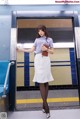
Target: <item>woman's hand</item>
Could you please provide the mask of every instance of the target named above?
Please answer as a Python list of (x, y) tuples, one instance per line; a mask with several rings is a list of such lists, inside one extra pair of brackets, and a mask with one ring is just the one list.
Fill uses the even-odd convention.
[(16, 48), (17, 52), (19, 49), (17, 46)]
[(22, 50), (23, 52), (23, 49), (19, 47), (16, 47), (16, 50), (21, 52)]
[(48, 48), (44, 45), (43, 44), (41, 50), (44, 51), (48, 51)]

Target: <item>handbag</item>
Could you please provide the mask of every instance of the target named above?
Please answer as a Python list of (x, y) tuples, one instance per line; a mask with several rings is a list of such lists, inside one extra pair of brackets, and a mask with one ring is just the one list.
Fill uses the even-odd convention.
[[(48, 52), (46, 51), (42, 51), (42, 56), (48, 56)], [(47, 48), (49, 48), (49, 46), (45, 44), (43, 45)]]

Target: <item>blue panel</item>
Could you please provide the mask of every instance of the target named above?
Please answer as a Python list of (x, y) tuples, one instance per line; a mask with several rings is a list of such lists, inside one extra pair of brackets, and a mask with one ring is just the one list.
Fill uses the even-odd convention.
[(0, 96), (4, 95), (3, 94), (3, 85), (1, 86), (0, 84)]
[(57, 4), (53, 5), (55, 4), (51, 5), (13, 5), (9, 6), (11, 5), (5, 5), (7, 6), (4, 5), (0, 6), (0, 14), (10, 14), (10, 12), (18, 10), (19, 11), (23, 11), (24, 10), (29, 11), (27, 10), (32, 11), (30, 10), (34, 11), (35, 10), (36, 11), (41, 10), (45, 10), (50, 11), (48, 10), (61, 11), (59, 10), (63, 11), (67, 10), (67, 11), (71, 10), (69, 11), (77, 11), (75, 10), (80, 11), (80, 5), (76, 5), (75, 3), (74, 5), (70, 4), (72, 5), (64, 4), (65, 5), (61, 4), (63, 5), (59, 4), (61, 5)]
[[(4, 86), (2, 85), (0, 85), (0, 95), (1, 97), (4, 93)], [(6, 94), (10, 93), (9, 92), (9, 86), (7, 84), (6, 89)]]
[(29, 53), (24, 53), (24, 86), (29, 86), (29, 73), (30, 75), (29, 68)]
[[(10, 61), (0, 61), (0, 96), (4, 95), (3, 94), (4, 86), (6, 75), (9, 62)], [(6, 95), (9, 91), (9, 77), (8, 75), (8, 80), (6, 90)]]
[(70, 48), (69, 50), (70, 52), (70, 56), (71, 68), (72, 80), (72, 84), (75, 85), (77, 84), (76, 73), (76, 68), (75, 59), (74, 52), (74, 48)]
[[(11, 35), (10, 37), (11, 29), (11, 16), (9, 15), (0, 15), (0, 60), (9, 60), (10, 58), (10, 39)], [(3, 54), (4, 54), (4, 55), (3, 56)]]
[(8, 66), (9, 62), (10, 61), (0, 61), (0, 84), (4, 85), (5, 78)]

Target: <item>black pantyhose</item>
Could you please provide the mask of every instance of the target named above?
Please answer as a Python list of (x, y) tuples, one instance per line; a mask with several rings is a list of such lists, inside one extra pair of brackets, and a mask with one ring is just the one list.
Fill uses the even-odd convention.
[(41, 83), (39, 84), (40, 88), (40, 91), (43, 102), (43, 109), (45, 109), (45, 112), (48, 113), (49, 113), (49, 109), (47, 101), (48, 93), (48, 83)]

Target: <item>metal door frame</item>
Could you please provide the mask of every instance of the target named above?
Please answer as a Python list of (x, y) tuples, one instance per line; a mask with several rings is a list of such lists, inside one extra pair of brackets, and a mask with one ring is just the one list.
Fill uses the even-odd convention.
[[(15, 75), (14, 78), (13, 82), (12, 80), (11, 86), (13, 83), (13, 87), (10, 91), (10, 110), (14, 110), (16, 107), (16, 102), (15, 104), (16, 95), (15, 97), (16, 92), (16, 49), (17, 33), (17, 25), (16, 23), (17, 19), (21, 19), (21, 18), (25, 19), (26, 18), (31, 19), (36, 18), (34, 19), (41, 18), (48, 18), (59, 19), (57, 18), (61, 19), (59, 18), (63, 19), (65, 18), (67, 19), (72, 18), (73, 20), (74, 37), (75, 50), (76, 60), (76, 67), (78, 67), (77, 59), (78, 60), (77, 54), (76, 41), (75, 32), (75, 28), (78, 28), (79, 26), (78, 13), (75, 11), (13, 11), (12, 14), (12, 19), (11, 34), (11, 51), (10, 49), (11, 55), (10, 54), (11, 58), (11, 62), (12, 61), (14, 60), (15, 62), (15, 66), (12, 71), (13, 72), (14, 70), (14, 74), (12, 74), (11, 76), (12, 78), (12, 75)], [(77, 70), (78, 86), (79, 88), (80, 84), (78, 72), (78, 68), (76, 68)], [(78, 87), (79, 95), (79, 100), (80, 98), (80, 90)], [(14, 39), (13, 37), (14, 34)], [(13, 97), (14, 94), (14, 99)]]

